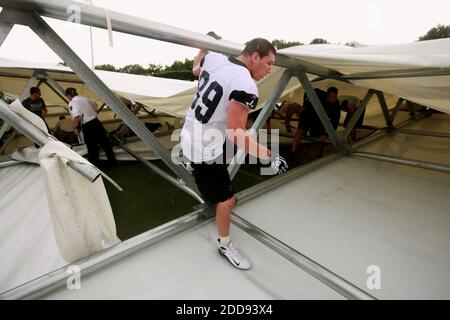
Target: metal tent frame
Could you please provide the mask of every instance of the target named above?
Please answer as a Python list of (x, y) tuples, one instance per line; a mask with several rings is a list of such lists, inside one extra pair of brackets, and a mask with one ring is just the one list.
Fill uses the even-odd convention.
[[(143, 141), (158, 154), (166, 165), (179, 177), (183, 180), (191, 192), (200, 195), (192, 177), (183, 166), (173, 164), (168, 152), (125, 105), (117, 98), (95, 74), (55, 32), (43, 19), (42, 16), (63, 20), (67, 20), (67, 8), (71, 6), (81, 7), (80, 24), (107, 29), (109, 23), (112, 30), (153, 39), (234, 55), (239, 54), (243, 46), (224, 41), (216, 41), (207, 36), (115, 12), (108, 12), (108, 16), (111, 20), (105, 19), (105, 9), (66, 0), (61, 1), (35, 0), (0, 0), (0, 5), (3, 9), (0, 16), (0, 46), (15, 24), (21, 24), (29, 27), (51, 48), (63, 59), (66, 63)], [(408, 76), (430, 76), (450, 74), (449, 69), (403, 70), (386, 73), (368, 73), (343, 76), (334, 70), (288, 57), (280, 54), (277, 58), (276, 65), (287, 68), (280, 81), (254, 124), (254, 129), (262, 127), (291, 76), (295, 75), (302, 84), (333, 143), (337, 147), (337, 152), (329, 156), (248, 189), (238, 195), (238, 204), (247, 201), (280, 185), (347, 155), (361, 156), (361, 153), (353, 153), (358, 147), (384, 135), (393, 129), (392, 121), (401, 104), (400, 99), (390, 116), (383, 93), (370, 89), (366, 95), (361, 106), (352, 118), (341, 139), (336, 134), (306, 74), (314, 74), (326, 79), (334, 79), (346, 82), (351, 79), (388, 78)], [(356, 299), (373, 299), (375, 298), (340, 277), (241, 218), (234, 215), (231, 221), (237, 226), (347, 298)], [(84, 275), (95, 271), (158, 241), (193, 227), (206, 220), (202, 208), (187, 215), (91, 257), (78, 262)], [(360, 143), (350, 146), (345, 142), (348, 135), (373, 94), (377, 94), (388, 128)], [(65, 284), (67, 276), (63, 268), (16, 288), (0, 294), (1, 299), (36, 298)], [(12, 124), (21, 131), (26, 127), (21, 118), (8, 114), (5, 118), (16, 121)], [(1, 117), (11, 111), (5, 103), (0, 102)], [(52, 138), (29, 134), (33, 138), (44, 143)], [(239, 161), (229, 168), (233, 178), (239, 167)], [(411, 119), (396, 128), (399, 128), (415, 120)], [(62, 91), (55, 86), (58, 92)]]

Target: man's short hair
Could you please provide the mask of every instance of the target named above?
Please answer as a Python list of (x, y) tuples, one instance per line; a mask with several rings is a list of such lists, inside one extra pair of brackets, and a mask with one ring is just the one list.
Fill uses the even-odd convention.
[(335, 87), (329, 87), (327, 91), (327, 93), (334, 93), (338, 94), (338, 89)]
[(59, 120), (67, 119), (66, 118), (66, 117), (62, 115), (63, 116), (59, 116)]
[(30, 95), (37, 93), (41, 91), (38, 87), (31, 87), (30, 90)]
[(78, 95), (78, 94), (75, 88), (71, 87), (67, 88), (65, 91), (65, 95), (67, 96), (74, 97)]
[(256, 38), (246, 43), (246, 45), (244, 49), (241, 53), (241, 55), (248, 56), (252, 54), (253, 52), (257, 52), (261, 58), (265, 57), (266, 56), (271, 52), (275, 55), (276, 55), (276, 49), (272, 43), (265, 39), (261, 38)]

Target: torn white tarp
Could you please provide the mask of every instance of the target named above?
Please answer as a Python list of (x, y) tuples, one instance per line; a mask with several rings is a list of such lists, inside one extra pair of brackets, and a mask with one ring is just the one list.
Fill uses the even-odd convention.
[(99, 177), (93, 184), (65, 164), (69, 160), (90, 165), (86, 160), (60, 142), (53, 141), (43, 147), (39, 155), (41, 168), (43, 169), (46, 192), (56, 242), (64, 259), (68, 262), (87, 257), (120, 242), (116, 234), (116, 229), (112, 211), (102, 179)]

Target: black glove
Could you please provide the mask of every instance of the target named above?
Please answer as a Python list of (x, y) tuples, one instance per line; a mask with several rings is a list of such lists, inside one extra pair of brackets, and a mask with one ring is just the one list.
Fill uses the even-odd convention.
[(285, 173), (288, 169), (288, 165), (287, 163), (283, 157), (279, 155), (276, 155), (273, 159), (271, 163), (271, 166), (274, 171), (279, 175)]
[(219, 40), (223, 38), (215, 33), (216, 32), (211, 31), (207, 33), (207, 35), (212, 37), (217, 40)]

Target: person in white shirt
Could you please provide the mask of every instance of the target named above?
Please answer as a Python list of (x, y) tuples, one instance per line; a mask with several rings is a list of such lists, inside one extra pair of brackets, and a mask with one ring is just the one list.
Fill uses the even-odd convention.
[(215, 205), (216, 220), (219, 236), (219, 253), (223, 255), (238, 269), (249, 269), (251, 265), (250, 261), (239, 252), (231, 241), (229, 233), (232, 210), (236, 201), (230, 177), (227, 170), (226, 157), (224, 150), (224, 144), (227, 138), (244, 151), (263, 160), (273, 160), (273, 167), (279, 174), (287, 170), (287, 164), (281, 156), (272, 157), (269, 149), (257, 143), (249, 134), (246, 129), (246, 124), (249, 111), (257, 106), (258, 100), (258, 89), (254, 80), (259, 80), (271, 73), (277, 51), (270, 42), (264, 39), (258, 38), (250, 41), (238, 57), (229, 57), (216, 53), (200, 50), (194, 61), (193, 71), (195, 75), (199, 76), (198, 89), (191, 107), (188, 111), (181, 135), (181, 146), (184, 155), (193, 169), (193, 173), (197, 185), (204, 199), (209, 203)]
[(72, 127), (72, 122), (64, 116), (60, 116), (58, 122), (55, 127), (53, 131), (53, 135), (59, 140), (68, 144), (73, 145), (78, 143), (78, 141), (77, 137), (74, 132), (73, 125)]
[(97, 104), (92, 100), (86, 97), (79, 96), (75, 88), (67, 88), (65, 92), (66, 97), (69, 99), (69, 108), (72, 118), (72, 122), (74, 133), (78, 135), (81, 130), (88, 150), (88, 160), (96, 166), (100, 166), (99, 157), (99, 144), (104, 150), (108, 160), (107, 165), (111, 166), (117, 163), (113, 152), (111, 143), (103, 126), (97, 117)]

